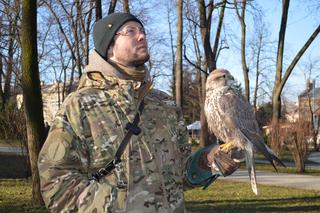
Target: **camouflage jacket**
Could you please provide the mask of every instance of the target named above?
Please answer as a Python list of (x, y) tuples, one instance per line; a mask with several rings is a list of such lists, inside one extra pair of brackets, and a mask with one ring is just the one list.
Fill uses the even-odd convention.
[[(79, 87), (76, 91), (67, 97), (57, 114), (46, 141), (40, 153), (38, 165), (40, 175), (42, 195), (47, 207), (53, 212), (130, 212), (134, 213), (161, 212), (185, 212), (184, 199), (183, 193), (186, 161), (190, 153), (190, 148), (187, 144), (187, 132), (181, 115), (168, 96), (159, 91), (153, 90), (144, 98), (145, 105), (139, 125), (143, 132), (137, 136), (133, 135), (122, 157), (122, 161), (117, 169), (111, 174), (98, 181), (89, 181), (90, 175), (102, 167), (113, 158), (115, 153), (125, 134), (125, 126), (128, 122), (132, 122), (137, 111), (138, 92), (135, 88), (139, 88), (139, 82), (107, 76), (99, 72), (85, 72), (81, 78)], [(118, 183), (122, 183), (121, 188)]]

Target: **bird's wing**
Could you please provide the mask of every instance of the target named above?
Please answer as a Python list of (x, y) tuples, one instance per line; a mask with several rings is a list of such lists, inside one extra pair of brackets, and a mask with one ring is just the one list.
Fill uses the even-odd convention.
[[(246, 99), (238, 92), (232, 89), (229, 89), (220, 97), (219, 102), (220, 107), (219, 108), (220, 114), (223, 114), (225, 124), (230, 128), (235, 130), (239, 130), (251, 141), (258, 141), (260, 142), (264, 140), (261, 136), (260, 130), (254, 115), (253, 109)], [(257, 148), (259, 147), (254, 147)]]
[[(219, 102), (220, 106), (220, 113), (224, 113), (224, 121), (227, 126), (235, 130), (239, 131), (239, 136), (242, 139), (240, 143), (246, 141), (250, 142), (253, 146), (255, 150), (260, 151), (272, 165), (276, 168), (273, 161), (277, 161), (278, 163), (283, 164), (273, 153), (269, 152), (267, 147), (261, 135), (261, 133), (252, 108), (249, 103), (241, 93), (230, 88), (230, 89), (226, 91), (224, 95), (220, 98)], [(244, 147), (244, 144), (241, 145)]]

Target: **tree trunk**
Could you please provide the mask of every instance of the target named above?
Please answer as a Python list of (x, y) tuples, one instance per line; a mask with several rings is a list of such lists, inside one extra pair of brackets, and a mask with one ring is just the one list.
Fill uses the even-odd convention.
[(183, 87), (182, 83), (183, 81), (182, 62), (182, 49), (183, 29), (183, 19), (182, 15), (183, 7), (183, 2), (182, 0), (178, 0), (177, 3), (177, 46), (176, 53), (175, 72), (175, 91), (176, 103), (178, 107), (182, 109), (183, 93), (182, 89)]
[(130, 13), (129, 2), (128, 0), (123, 0), (123, 11), (127, 13)]
[[(4, 106), (4, 92), (2, 88), (2, 84), (3, 84), (2, 80), (3, 72), (3, 57), (1, 53), (0, 56), (0, 86), (1, 84), (0, 89), (0, 110), (3, 110)], [(1, 15), (0, 17), (0, 40), (2, 40), (3, 32), (2, 33), (3, 25), (3, 20)]]
[[(284, 41), (284, 37), (286, 26), (286, 21), (288, 12), (289, 4), (289, 0), (283, 0), (283, 12), (280, 30), (279, 37), (278, 47), (277, 60), (276, 79), (274, 85), (272, 97), (273, 104), (273, 108), (272, 123), (278, 123), (281, 116), (281, 94), (284, 87), (295, 66), (298, 62), (304, 53), (318, 35), (320, 31), (320, 25), (318, 25), (316, 29), (308, 39), (304, 45), (299, 51), (294, 58), (286, 70), (282, 80), (282, 67), (283, 55)], [(277, 140), (273, 144), (278, 142), (278, 138), (273, 138), (273, 140)], [(279, 129), (275, 129), (272, 131), (279, 131)]]
[(219, 51), (221, 50), (219, 45), (220, 37), (222, 29), (223, 19), (224, 21), (225, 8), (227, 0), (223, 0), (221, 7), (219, 18), (218, 24), (215, 36), (215, 39), (212, 52), (213, 52), (214, 61), (213, 62), (213, 67), (215, 70), (216, 66), (216, 63), (219, 55)]
[[(315, 113), (316, 113), (314, 109), (316, 103), (314, 102), (314, 98), (316, 97), (311, 97), (311, 92), (312, 90), (314, 94), (315, 92), (315, 82), (313, 82), (312, 87), (311, 89), (310, 84), (309, 82), (309, 86), (306, 89), (308, 101), (308, 107), (310, 114), (310, 134), (312, 138), (313, 146), (313, 151), (317, 151), (317, 144), (318, 128), (316, 124), (315, 126)], [(308, 118), (307, 120), (309, 120)]]
[[(4, 108), (4, 93), (2, 87), (1, 85), (0, 87), (0, 110), (3, 110)], [(2, 54), (0, 54), (0, 86), (1, 84), (2, 86), (2, 82), (3, 68), (3, 61)]]
[(262, 34), (259, 34), (259, 37), (257, 46), (257, 55), (255, 63), (256, 67), (256, 70), (255, 85), (253, 99), (253, 107), (256, 114), (257, 111), (257, 104), (258, 90), (259, 86), (260, 68), (260, 55), (262, 50), (262, 46), (263, 38)]
[[(76, 62), (79, 78), (81, 77), (82, 73), (82, 57), (80, 57), (80, 46), (81, 38), (79, 38), (80, 30), (79, 31), (80, 25), (80, 21), (82, 13), (81, 3), (77, 0), (76, 2), (75, 0), (76, 6), (76, 19), (77, 20), (73, 21), (72, 20), (73, 26), (74, 42), (76, 58)], [(73, 84), (73, 82), (70, 82), (70, 84)]]
[(172, 62), (172, 80), (171, 85), (172, 97), (173, 97), (175, 101), (176, 99), (176, 95), (175, 88), (176, 82), (175, 77), (176, 79), (175, 74), (175, 67), (176, 69), (175, 62), (175, 55), (173, 37), (171, 24), (172, 22), (170, 20), (170, 15), (168, 11), (168, 16), (167, 16), (169, 27), (170, 42), (171, 46)]
[[(209, 68), (209, 72), (210, 72), (216, 69), (216, 62), (218, 58), (218, 54), (222, 47), (219, 47), (219, 40), (222, 28), (222, 24), (224, 19), (224, 14), (226, 3), (228, 1), (224, 0), (221, 4), (221, 9), (219, 17), (218, 26), (215, 37), (215, 40), (213, 50), (211, 47), (210, 37), (211, 25), (211, 20), (214, 7), (212, 0), (211, 0), (206, 7), (204, 0), (198, 0), (198, 6), (200, 21), (200, 29), (202, 41), (204, 49), (205, 61), (205, 73)], [(201, 104), (201, 113), (200, 117), (201, 123), (201, 132), (200, 143), (206, 146), (216, 142), (216, 137), (208, 132), (208, 127), (204, 111), (205, 90), (206, 76), (206, 72), (202, 80), (202, 95), (203, 101)]]
[[(277, 88), (279, 88), (281, 80), (282, 80), (283, 59), (284, 49), (285, 37), (287, 21), (290, 0), (282, 0), (282, 15), (280, 28), (279, 35), (278, 48), (277, 53), (276, 72), (275, 85), (273, 91), (273, 96), (277, 96)], [(281, 103), (279, 97), (274, 97), (273, 100), (277, 103), (273, 103), (273, 122), (279, 122), (279, 121), (281, 114)]]
[(201, 129), (200, 136), (200, 145), (203, 146), (203, 147), (211, 144), (209, 141), (209, 134), (207, 120), (205, 115), (204, 106), (206, 91), (205, 92), (205, 87), (207, 75), (204, 72), (202, 75), (200, 84), (201, 84), (200, 104), (201, 109), (200, 116)]
[(111, 0), (110, 3), (108, 11), (108, 14), (114, 13), (117, 1), (118, 0)]
[[(200, 29), (204, 51), (206, 62), (210, 73), (212, 71), (216, 68), (215, 65), (215, 59), (211, 46), (210, 37), (211, 25), (211, 21), (213, 9), (213, 1), (211, 0), (207, 7), (204, 0), (199, 0), (198, 3), (199, 12), (200, 20)], [(207, 13), (206, 8), (208, 8), (208, 16)]]
[(272, 124), (275, 128), (272, 129), (273, 133), (271, 134), (273, 135), (271, 145), (275, 152), (281, 151), (276, 148), (279, 147), (280, 140), (279, 142), (279, 128), (277, 128), (279, 126), (279, 120), (281, 116), (281, 101), (280, 94), (277, 92), (280, 85), (280, 83), (282, 79), (283, 60), (284, 48), (285, 37), (289, 7), (290, 0), (282, 0), (282, 13), (280, 29), (279, 34), (278, 46), (277, 55), (276, 70), (276, 74), (272, 97), (272, 105), (273, 109), (272, 116)]
[(14, 42), (14, 31), (15, 23), (12, 21), (10, 21), (9, 31), (9, 35), (8, 52), (8, 57), (6, 71), (4, 86), (4, 94), (3, 103), (4, 107), (5, 105), (8, 101), (11, 95), (11, 82), (13, 66), (13, 58), (14, 54), (13, 50)]
[(302, 148), (299, 143), (301, 143), (301, 140), (299, 140), (299, 137), (296, 132), (294, 135), (294, 141), (293, 143), (294, 145), (292, 149), (293, 149), (292, 151), (294, 155), (293, 155), (295, 163), (296, 169), (296, 170), (298, 173), (302, 173), (305, 172), (305, 159), (306, 153), (305, 155), (305, 150), (301, 149)]
[(243, 0), (242, 2), (241, 11), (241, 15), (238, 8), (238, 4), (236, 0), (234, 0), (236, 11), (239, 21), (241, 25), (241, 57), (243, 73), (245, 85), (245, 97), (246, 97), (248, 102), (250, 102), (250, 91), (249, 78), (249, 74), (248, 76), (249, 71), (246, 60), (246, 29), (245, 18), (246, 4), (246, 0)]
[(45, 141), (45, 132), (43, 115), (42, 102), (39, 74), (37, 46), (37, 0), (22, 0), (22, 9), (21, 32), (22, 63), (23, 72), (22, 75), (22, 83), (27, 130), (28, 148), (30, 160), (32, 176), (32, 191), (33, 201), (37, 204), (43, 204), (43, 202), (40, 191), (40, 182), (37, 164), (40, 145)]
[(95, 0), (95, 21), (97, 21), (101, 19), (102, 17), (102, 13), (101, 0)]
[[(88, 16), (87, 23), (86, 21), (86, 26), (84, 30), (85, 40), (85, 45), (84, 49), (85, 55), (85, 65), (88, 65), (89, 63), (89, 40), (91, 24), (92, 16), (92, 9), (90, 9)], [(93, 8), (93, 1), (90, 1), (90, 8)], [(95, 0), (100, 2), (100, 8), (101, 6), (101, 0)], [(97, 20), (97, 15), (96, 13), (96, 22)], [(100, 15), (101, 16), (102, 16), (102, 11)], [(99, 3), (95, 2), (97, 4), (99, 4)], [(101, 11), (101, 7), (100, 9)], [(103, 17), (99, 17), (101, 18)], [(97, 14), (97, 11), (96, 12)], [(99, 11), (98, 12), (99, 14)]]

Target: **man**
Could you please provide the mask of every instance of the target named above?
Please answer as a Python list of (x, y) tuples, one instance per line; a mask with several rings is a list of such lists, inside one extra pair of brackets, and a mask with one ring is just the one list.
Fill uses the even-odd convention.
[[(95, 49), (91, 52), (89, 64), (81, 78), (77, 90), (68, 96), (57, 114), (46, 141), (40, 153), (38, 165), (41, 179), (42, 194), (47, 207), (54, 212), (67, 212), (71, 211), (90, 212), (185, 212), (183, 190), (187, 187), (208, 185), (219, 175), (213, 174), (210, 167), (213, 163), (217, 150), (216, 146), (203, 149), (190, 156), (190, 148), (187, 142), (186, 129), (181, 114), (168, 96), (161, 92), (151, 89), (152, 83), (149, 73), (143, 64), (149, 60), (148, 48), (145, 31), (141, 22), (135, 16), (125, 13), (114, 13), (98, 21), (94, 27), (93, 37)], [(129, 140), (120, 156), (121, 162), (115, 160), (119, 146)], [(238, 165), (231, 160), (231, 164), (226, 165), (227, 175), (237, 169)], [(107, 172), (101, 172), (100, 168), (105, 168), (106, 164), (114, 166), (106, 168)], [(129, 131), (133, 136), (127, 136)]]

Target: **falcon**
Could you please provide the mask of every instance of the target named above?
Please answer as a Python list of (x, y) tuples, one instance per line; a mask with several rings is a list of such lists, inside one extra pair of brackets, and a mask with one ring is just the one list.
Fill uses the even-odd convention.
[(224, 69), (217, 69), (208, 76), (206, 84), (206, 96), (204, 109), (208, 124), (209, 129), (219, 140), (225, 142), (219, 146), (220, 151), (227, 153), (241, 153), (246, 163), (249, 175), (252, 190), (256, 195), (258, 194), (256, 177), (254, 155), (255, 151), (260, 151), (276, 170), (277, 171), (275, 164), (279, 164), (285, 166), (282, 162), (269, 147), (265, 144), (262, 136), (252, 108), (248, 101), (245, 98), (234, 86), (234, 79), (230, 72)]

